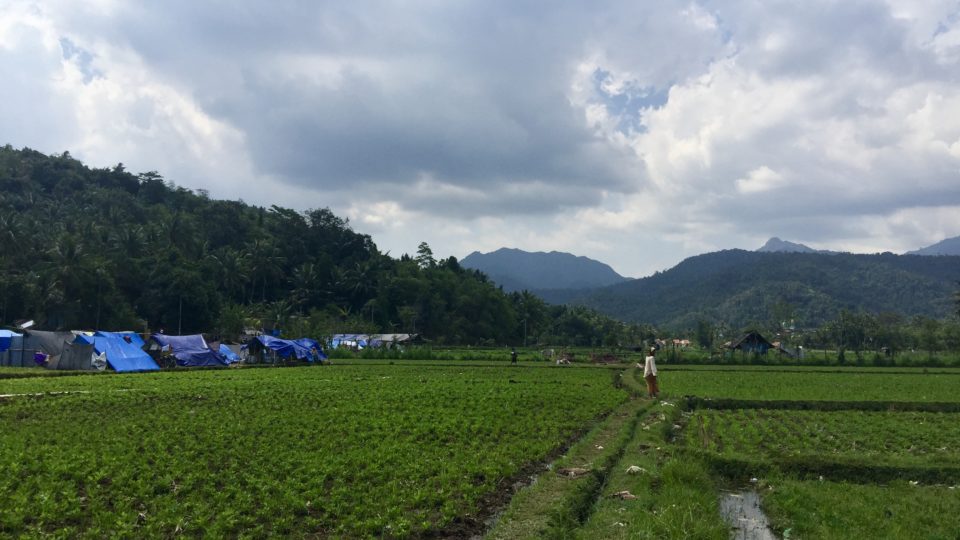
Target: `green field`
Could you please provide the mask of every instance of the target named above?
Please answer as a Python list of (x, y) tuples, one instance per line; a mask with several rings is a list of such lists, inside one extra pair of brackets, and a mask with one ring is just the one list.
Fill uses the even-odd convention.
[(888, 372), (877, 370), (824, 370), (815, 368), (784, 370), (748, 370), (744, 369), (722, 370), (715, 369), (703, 370), (672, 369), (664, 367), (661, 376), (661, 387), (672, 395), (692, 395), (707, 398), (726, 398), (759, 400), (856, 401), (935, 402), (960, 402), (960, 373), (947, 371), (926, 372), (922, 369), (907, 370), (899, 369)]
[(959, 373), (951, 370), (781, 368), (665, 366), (661, 373), (662, 401), (648, 400), (636, 367), (581, 364), (564, 368), (530, 360), (513, 367), (501, 361), (346, 359), (329, 366), (32, 377), (28, 369), (0, 375), (0, 537), (266, 537), (406, 538), (483, 536), (490, 538), (727, 538), (729, 527), (720, 516), (718, 501), (723, 490), (757, 490), (777, 534), (791, 538), (955, 538), (960, 527), (955, 486), (960, 482)]
[(687, 444), (692, 447), (724, 455), (759, 459), (774, 458), (804, 458), (885, 465), (960, 465), (960, 414), (932, 412), (816, 411), (757, 409), (740, 410), (701, 410), (695, 412), (688, 425)]
[(523, 469), (560, 448), (579, 430), (623, 401), (627, 394), (613, 387), (609, 370), (518, 369), (379, 365), (276, 369), (259, 369), (0, 380), (0, 393), (70, 392), (3, 399), (0, 408), (0, 536), (168, 536), (181, 533), (195, 536), (272, 535), (401, 536), (437, 532), (470, 522), (477, 507)]

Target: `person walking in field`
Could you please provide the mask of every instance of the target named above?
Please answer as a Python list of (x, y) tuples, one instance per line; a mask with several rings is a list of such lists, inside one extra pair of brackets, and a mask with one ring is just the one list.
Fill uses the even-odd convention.
[(653, 398), (658, 398), (659, 390), (657, 379), (657, 370), (655, 358), (656, 348), (651, 346), (648, 357), (646, 356), (644, 364), (644, 378), (647, 384), (648, 392), (648, 397)]
[(517, 364), (518, 357), (518, 353), (517, 352), (514, 347), (514, 349), (512, 349), (510, 354), (511, 360), (511, 364)]

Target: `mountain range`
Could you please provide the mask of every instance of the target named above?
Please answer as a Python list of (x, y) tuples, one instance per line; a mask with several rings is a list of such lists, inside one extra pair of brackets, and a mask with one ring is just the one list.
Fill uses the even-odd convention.
[(463, 266), (479, 269), (507, 290), (529, 290), (551, 303), (584, 305), (621, 320), (681, 329), (690, 328), (702, 319), (739, 327), (787, 318), (802, 326), (813, 327), (836, 317), (843, 310), (893, 314), (903, 317), (921, 316), (943, 318), (955, 310), (954, 299), (960, 279), (960, 236), (904, 255), (889, 253), (866, 255), (817, 250), (773, 237), (757, 251), (727, 250), (690, 257), (671, 269), (640, 279), (624, 278), (599, 261), (564, 253), (532, 253), (505, 248), (489, 254), (473, 253), (462, 261)]

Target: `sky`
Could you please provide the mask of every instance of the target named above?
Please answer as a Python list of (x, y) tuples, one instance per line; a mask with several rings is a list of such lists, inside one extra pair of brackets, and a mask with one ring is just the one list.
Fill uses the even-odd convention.
[(66, 151), (93, 168), (122, 164), (133, 173), (155, 171), (178, 186), (208, 191), (211, 197), (303, 209), (328, 207), (395, 257), (428, 243), (438, 258), (509, 247), (533, 251), (563, 251), (603, 261), (625, 276), (642, 277), (671, 267), (687, 257), (726, 248), (756, 249), (773, 236), (821, 249), (868, 253), (909, 251), (960, 234), (960, 0), (628, 1), (421, 0), (391, 1), (0, 0), (0, 143), (56, 154)]

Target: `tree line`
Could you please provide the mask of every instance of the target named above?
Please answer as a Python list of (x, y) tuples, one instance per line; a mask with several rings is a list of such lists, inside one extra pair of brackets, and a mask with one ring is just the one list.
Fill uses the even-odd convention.
[(654, 333), (647, 325), (622, 323), (588, 308), (549, 305), (529, 292), (506, 293), (480, 272), (462, 268), (455, 257), (436, 259), (425, 242), (415, 255), (395, 258), (381, 252), (369, 236), (353, 231), (348, 221), (323, 208), (301, 212), (276, 206), (267, 208), (236, 201), (211, 199), (206, 192), (179, 187), (155, 172), (132, 174), (121, 164), (111, 168), (89, 168), (66, 153), (51, 156), (26, 148), (19, 150), (7, 145), (0, 151), (0, 323), (9, 325), (18, 319), (34, 319), (42, 328), (163, 330), (170, 334), (211, 333), (235, 339), (248, 327), (294, 335), (322, 336), (345, 332), (380, 333), (416, 333), (440, 344), (535, 344), (605, 346), (636, 344)]

